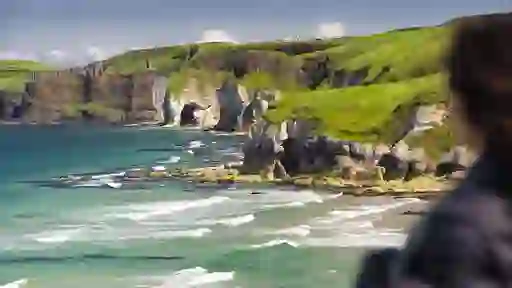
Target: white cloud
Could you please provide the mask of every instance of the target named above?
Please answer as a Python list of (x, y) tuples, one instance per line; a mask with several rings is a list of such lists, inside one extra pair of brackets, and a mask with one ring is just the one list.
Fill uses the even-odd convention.
[(237, 43), (237, 41), (230, 35), (226, 31), (217, 29), (209, 29), (211, 30), (207, 30), (203, 31), (201, 38), (198, 42), (228, 42)]
[(49, 58), (50, 58), (57, 61), (61, 61), (67, 58), (68, 56), (68, 54), (64, 51), (57, 49), (53, 49), (55, 50), (51, 50), (48, 54)]
[(317, 30), (317, 37), (324, 38), (332, 38), (341, 37), (345, 35), (345, 28), (343, 24), (339, 22), (332, 22), (328, 23), (322, 23), (318, 25)]
[(101, 49), (95, 46), (91, 46), (87, 48), (86, 53), (87, 56), (89, 60), (93, 61), (97, 61), (104, 60), (106, 57), (105, 52)]

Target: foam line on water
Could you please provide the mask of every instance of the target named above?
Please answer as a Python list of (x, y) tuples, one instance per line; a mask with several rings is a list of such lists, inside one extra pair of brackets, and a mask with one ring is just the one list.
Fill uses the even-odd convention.
[(287, 245), (296, 248), (300, 246), (300, 244), (289, 240), (278, 238), (280, 239), (276, 239), (265, 242), (266, 243), (251, 245), (250, 247), (253, 249), (267, 248), (282, 245)]
[(235, 271), (223, 272), (211, 272), (202, 267), (196, 267), (194, 268), (189, 268), (177, 271), (170, 275), (166, 276), (143, 277), (141, 282), (145, 282), (144, 286), (138, 284), (138, 287), (165, 288), (188, 288), (205, 286), (206, 285), (233, 281), (235, 276)]
[(26, 287), (28, 283), (28, 279), (20, 279), (15, 281), (14, 281), (1, 286), (0, 287), (1, 288), (19, 288)]
[(222, 203), (231, 200), (229, 197), (221, 196), (215, 196), (197, 200), (192, 200), (157, 202), (153, 202), (141, 204), (133, 204), (125, 206), (113, 207), (110, 209), (116, 211), (105, 215), (106, 218), (123, 219), (127, 219), (135, 221), (140, 221), (155, 217), (164, 216), (190, 209), (197, 208), (203, 208)]
[(255, 218), (254, 214), (247, 214), (249, 215), (245, 215), (234, 217), (223, 218), (213, 219), (203, 220), (198, 222), (198, 224), (203, 225), (214, 225), (219, 224), (227, 226), (234, 227), (249, 223), (255, 220)]
[(312, 227), (308, 225), (298, 225), (300, 226), (296, 226), (288, 228), (280, 229), (278, 230), (265, 232), (264, 234), (271, 235), (282, 235), (293, 236), (304, 237), (308, 236), (311, 232)]
[(24, 250), (28, 249), (33, 250), (34, 244), (37, 244), (38, 250), (61, 245), (70, 242), (93, 242), (91, 243), (124, 241), (146, 239), (164, 239), (187, 238), (202, 238), (213, 231), (206, 227), (202, 227), (191, 229), (176, 230), (162, 229), (147, 229), (133, 228), (125, 229), (118, 227), (107, 229), (98, 229), (94, 230), (90, 226), (77, 229), (63, 229), (49, 230), (38, 233), (24, 235), (22, 241), (3, 247), (15, 247), (10, 249)]

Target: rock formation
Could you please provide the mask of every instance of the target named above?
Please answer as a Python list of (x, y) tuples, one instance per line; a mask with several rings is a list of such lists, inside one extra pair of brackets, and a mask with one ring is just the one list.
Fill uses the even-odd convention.
[(262, 116), (267, 112), (268, 108), (268, 101), (261, 99), (259, 95), (255, 95), (255, 97), (251, 100), (247, 106), (245, 106), (242, 112), (238, 118), (239, 128), (240, 131), (247, 131), (250, 129), (251, 125), (257, 122), (262, 120)]
[(150, 69), (140, 72), (125, 75), (117, 73), (106, 73), (106, 66), (101, 62), (95, 62), (86, 66), (60, 71), (41, 71), (29, 73), (25, 83), (26, 90), (12, 101), (12, 96), (8, 102), (4, 96), (0, 95), (3, 114), (0, 119), (16, 118), (17, 121), (39, 123), (52, 123), (64, 120), (83, 120), (118, 123), (163, 122), (164, 118), (164, 107), (167, 78)]
[(248, 102), (247, 93), (243, 87), (232, 80), (230, 81), (225, 81), (221, 87), (216, 92), (216, 99), (218, 103), (219, 111), (219, 120), (213, 129), (217, 131), (232, 132), (237, 129), (239, 117), (244, 109), (244, 103)]
[[(175, 100), (170, 103), (176, 108), (181, 106), (183, 107), (180, 111), (180, 118), (183, 116), (188, 117), (185, 119), (181, 119), (178, 121), (188, 126), (193, 125), (202, 128), (212, 128), (217, 122), (219, 118), (219, 104), (216, 98), (216, 91), (215, 87), (208, 85), (199, 85), (198, 80), (194, 78), (188, 79), (182, 94), (170, 97)], [(193, 114), (196, 120), (192, 122), (192, 115), (190, 111), (193, 107)]]
[(165, 125), (178, 125), (180, 122), (181, 117), (180, 119), (181, 112), (184, 106), (184, 104), (182, 100), (176, 98), (171, 95), (167, 95), (164, 100), (163, 106), (164, 106), (163, 110), (164, 114), (164, 119), (162, 124)]
[(408, 159), (409, 149), (408, 145), (403, 142), (399, 142), (392, 148), (390, 152), (383, 155), (378, 162), (377, 165), (384, 168), (384, 180), (388, 181), (390, 180), (405, 179), (408, 171), (409, 167)]
[(475, 160), (476, 156), (469, 151), (465, 146), (456, 146), (449, 152), (443, 155), (440, 160), (436, 168), (435, 175), (439, 177), (444, 176), (448, 176), (459, 171), (463, 172), (467, 170), (472, 164)]
[(243, 146), (244, 160), (240, 172), (250, 174), (261, 173), (263, 178), (268, 179), (273, 179), (276, 177), (286, 177), (286, 172), (279, 159), (282, 152), (281, 142), (286, 138), (284, 125), (275, 125), (264, 121), (260, 121), (251, 126), (251, 130), (247, 139)]
[(156, 110), (156, 114), (154, 120), (161, 123), (165, 122), (165, 114), (169, 112), (165, 111), (170, 107), (167, 105), (165, 105), (167, 96), (168, 98), (167, 88), (167, 77), (157, 75), (154, 80), (152, 89), (153, 95), (153, 106)]

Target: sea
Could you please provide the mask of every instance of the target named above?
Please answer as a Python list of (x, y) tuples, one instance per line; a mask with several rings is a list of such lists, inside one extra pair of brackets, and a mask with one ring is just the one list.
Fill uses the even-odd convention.
[[(208, 166), (239, 159), (243, 135), (218, 135), (198, 130), (154, 127), (61, 126), (0, 126), (0, 288), (28, 287), (33, 288), (147, 288), (224, 287), (265, 288), (298, 287), (353, 287), (361, 258), (368, 249), (402, 245), (406, 235), (405, 226), (378, 224), (384, 214), (420, 200), (415, 199), (357, 198), (319, 191), (280, 187), (243, 185), (229, 186), (201, 185), (179, 180), (135, 182), (120, 186), (107, 186), (104, 181), (125, 170), (140, 167), (165, 166), (169, 168)], [(77, 185), (48, 185), (63, 175), (90, 174), (90, 181)]]

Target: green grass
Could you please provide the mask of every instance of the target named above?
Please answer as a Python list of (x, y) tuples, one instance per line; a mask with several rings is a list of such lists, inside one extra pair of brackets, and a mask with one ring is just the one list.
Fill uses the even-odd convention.
[(24, 87), (24, 83), (27, 77), (29, 72), (34, 71), (38, 71), (51, 70), (51, 67), (38, 62), (26, 60), (0, 60), (0, 90), (10, 91), (14, 92), (18, 92), (23, 91)]
[[(229, 43), (208, 43), (179, 45), (131, 51), (106, 59), (107, 73), (131, 73), (144, 70), (147, 59), (155, 70), (169, 77), (169, 87), (173, 94), (179, 94), (191, 75), (205, 82), (216, 82), (233, 71), (217, 71), (219, 67), (240, 67), (255, 60), (262, 71), (244, 71), (238, 80), (250, 88), (267, 88), (271, 86), (283, 90), (283, 98), (266, 117), (275, 122), (294, 117), (304, 117), (317, 120), (319, 124), (319, 131), (341, 139), (380, 142), (392, 141), (411, 112), (414, 103), (436, 103), (444, 100), (445, 93), (443, 77), (442, 59), (450, 32), (449, 26), (397, 30), (366, 36), (304, 41), (270, 41), (258, 43), (235, 44)], [(348, 73), (364, 70), (368, 71), (363, 85), (340, 89), (330, 88), (330, 81), (324, 81), (318, 90), (313, 91), (299, 88), (295, 80), (301, 66), (307, 60), (309, 64), (325, 57), (329, 58), (328, 67), (330, 73), (342, 70)], [(9, 71), (0, 76), (0, 89), (18, 90), (24, 74), (18, 71)], [(40, 68), (37, 63), (16, 62), (11, 65), (30, 71)], [(415, 143), (448, 136), (437, 131), (430, 136), (410, 141)], [(99, 114), (106, 113), (101, 108), (87, 107)]]
[(359, 37), (354, 37), (347, 41), (342, 45), (328, 49), (322, 52), (310, 53), (301, 57), (313, 57), (319, 55), (327, 55), (332, 62), (333, 69), (340, 70), (355, 71), (364, 68), (369, 68), (369, 74), (366, 80), (372, 80), (386, 67), (390, 68), (390, 72), (378, 81), (383, 82), (395, 81), (420, 77), (441, 71), (442, 56), (446, 46), (449, 33), (449, 28), (445, 27), (433, 27), (410, 30), (400, 31), (392, 31), (374, 35)]
[(394, 111), (401, 105), (406, 105), (415, 101), (426, 103), (435, 103), (443, 100), (442, 77), (440, 73), (424, 77), (392, 83), (374, 84), (367, 86), (358, 86), (342, 89), (323, 89), (315, 91), (309, 91), (285, 93), (282, 101), (277, 104), (277, 108), (268, 113), (267, 118), (273, 122), (277, 122), (294, 117), (304, 117), (317, 120), (320, 124), (318, 133), (324, 133), (341, 139), (376, 142), (391, 139), (392, 135), (386, 136), (387, 130), (395, 119)]
[(454, 145), (461, 144), (454, 135), (452, 130), (449, 125), (442, 125), (431, 129), (419, 134), (409, 136), (404, 140), (412, 147), (423, 147), (426, 153), (431, 159), (435, 160), (439, 160), (443, 154), (449, 152)]
[[(250, 88), (267, 88), (271, 86), (284, 90), (282, 101), (278, 102), (276, 108), (268, 113), (267, 118), (275, 122), (294, 117), (303, 117), (318, 120), (320, 132), (342, 139), (381, 142), (391, 142), (404, 124), (404, 119), (410, 116), (414, 103), (436, 103), (444, 100), (445, 93), (442, 71), (442, 56), (447, 46), (450, 30), (450, 26), (440, 26), (398, 30), (366, 36), (334, 39), (289, 42), (275, 41), (242, 44), (222, 43), (207, 43), (165, 47), (128, 52), (108, 60), (111, 65), (110, 70), (118, 72), (132, 72), (144, 68), (146, 59), (150, 60), (154, 68), (169, 75), (169, 86), (175, 95), (183, 87), (187, 77), (185, 71), (192, 69), (199, 74), (216, 73), (210, 70), (220, 63), (231, 63), (238, 61), (257, 61), (261, 63), (270, 64), (272, 71), (266, 70), (249, 73), (238, 80)], [(363, 70), (368, 70), (364, 85), (340, 89), (332, 89), (326, 81), (315, 91), (300, 89), (293, 83), (293, 71), (297, 71), (304, 62), (327, 57), (328, 63), (331, 72), (342, 70), (348, 73)], [(196, 71), (210, 71), (202, 73)]]

